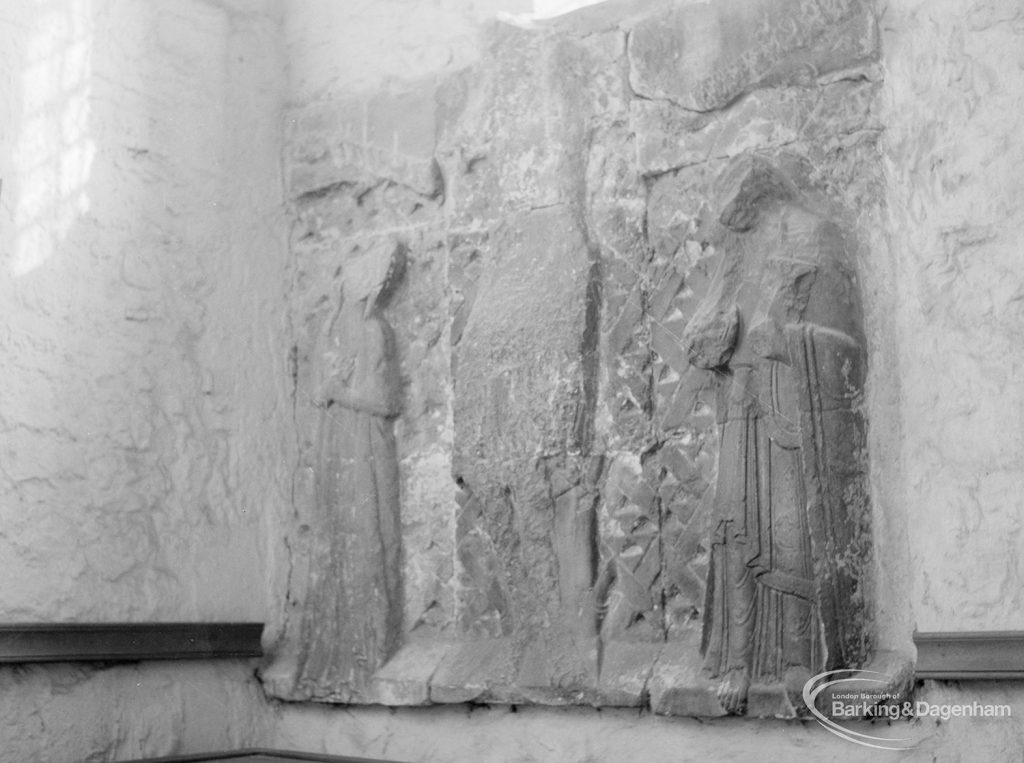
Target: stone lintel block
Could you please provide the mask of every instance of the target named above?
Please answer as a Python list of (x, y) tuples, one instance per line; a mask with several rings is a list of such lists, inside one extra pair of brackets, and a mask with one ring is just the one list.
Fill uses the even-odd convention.
[(372, 146), (385, 151), (398, 153), (412, 158), (427, 159), (433, 157), (436, 141), (436, 86), (433, 79), (413, 83), (396, 90), (377, 91), (365, 96), (341, 98), (316, 102), (293, 108), (286, 116), (286, 138), (289, 145), (301, 144), (309, 141), (327, 144), (338, 140), (359, 145)]
[(678, 5), (644, 19), (634, 27), (629, 44), (630, 78), (635, 91), (646, 98), (668, 100), (694, 112), (708, 112), (723, 108), (740, 96), (757, 88), (811, 81), (824, 74), (849, 68), (878, 58), (878, 36), (871, 4), (863, 0), (718, 0), (712, 3)]
[(437, 111), (435, 82), (430, 80), (418, 82), (410, 88), (395, 92), (378, 92), (369, 97), (366, 104), (366, 144), (423, 160), (432, 158), (435, 152)]
[(502, 638), (459, 642), (453, 644), (441, 661), (430, 682), (430, 700), (435, 703), (494, 702), (518, 702), (526, 699), (512, 690), (517, 670), (515, 656), (516, 652), (512, 639)]
[(609, 123), (626, 110), (628, 89), (622, 62), (624, 34), (616, 33), (602, 39), (572, 40), (553, 33), (521, 29), (508, 25), (497, 25), (488, 32), (486, 62), (471, 72), (453, 77), (439, 89), (439, 144), (437, 155), (444, 172), (449, 213), (456, 224), (494, 218), (499, 210), (526, 210), (572, 202), (579, 196), (579, 185), (588, 162), (584, 157), (589, 132), (596, 123)]
[(642, 707), (646, 704), (648, 684), (655, 666), (665, 645), (664, 643), (625, 642), (612, 641), (605, 644), (603, 650), (598, 691), (598, 705), (606, 706)]
[(358, 186), (370, 187), (384, 181), (391, 181), (403, 185), (424, 196), (432, 198), (438, 195), (441, 189), (440, 172), (434, 159), (409, 156), (370, 145), (362, 145), (336, 140), (332, 144), (321, 146), (317, 152), (305, 151), (289, 157), (287, 175), (288, 192), (291, 198), (297, 199), (307, 194), (314, 194), (335, 185), (346, 183)]
[(359, 143), (365, 142), (366, 107), (364, 98), (355, 97), (316, 102), (291, 108), (285, 115), (285, 138), (289, 146), (306, 142), (312, 139), (327, 137)]
[(666, 102), (637, 101), (632, 105), (631, 118), (638, 137), (638, 162), (642, 173), (653, 174), (706, 161), (713, 158), (729, 158), (748, 151), (778, 146), (799, 139), (801, 127), (813, 109), (818, 96), (814, 90), (801, 88), (784, 88), (753, 93), (733, 108), (709, 118), (705, 115), (692, 115)]
[(427, 704), (431, 701), (430, 690), (430, 680), (451, 649), (451, 645), (445, 642), (428, 640), (408, 641), (373, 677), (369, 693), (375, 703), (391, 706), (402, 706)]
[(826, 145), (859, 130), (878, 130), (882, 126), (874, 109), (878, 84), (868, 81), (840, 81), (817, 88), (789, 87), (756, 91), (729, 108), (711, 115), (688, 112), (666, 101), (633, 101), (630, 110), (630, 123), (637, 136), (637, 160), (640, 172), (646, 175), (654, 175), (716, 159), (729, 159), (746, 153), (777, 148), (796, 141), (813, 141)]
[(381, 92), (365, 97), (339, 99), (305, 105), (292, 110), (287, 119), (288, 188), (291, 197), (296, 198), (334, 184), (346, 182), (373, 184), (382, 180), (390, 180), (409, 187), (427, 196), (435, 196), (440, 190), (440, 180), (434, 157), (436, 138), (436, 120), (435, 87), (431, 81), (415, 84), (396, 92)]

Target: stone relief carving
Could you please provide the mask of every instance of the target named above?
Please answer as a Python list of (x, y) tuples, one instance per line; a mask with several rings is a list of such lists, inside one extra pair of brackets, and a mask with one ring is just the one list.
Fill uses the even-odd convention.
[(316, 540), (302, 632), (305, 652), (299, 666), (297, 687), (313, 697), (357, 698), (365, 691), (373, 674), (394, 654), (401, 641), (402, 592), (399, 472), (393, 421), (399, 412), (399, 376), (392, 329), (381, 313), (403, 270), (404, 252), (400, 246), (389, 253), (373, 250), (344, 264), (341, 302), (325, 327), (313, 362), (313, 403), (321, 409), (315, 467), (315, 500), (325, 536)]
[(823, 670), (856, 665), (865, 657), (863, 571), (866, 541), (867, 499), (863, 476), (864, 423), (860, 409), (866, 366), (858, 290), (850, 261), (850, 247), (841, 230), (828, 216), (812, 209), (780, 171), (760, 162), (747, 173), (735, 197), (721, 215), (723, 257), (708, 294), (685, 330), (684, 339), (690, 362), (717, 375), (719, 383), (717, 410), (720, 445), (702, 651), (705, 670), (720, 680), (717, 698), (729, 713), (743, 713), (752, 684), (783, 684), (795, 704), (808, 677)]
[[(491, 30), (487, 61), (450, 79), (438, 92), (435, 153), (438, 183), (413, 182), (401, 166), (385, 175), (376, 160), (332, 151), (333, 128), (294, 143), (290, 178), (296, 207), (293, 372), (300, 454), (284, 648), (263, 683), (283, 699), (400, 704), (482, 702), (645, 706), (660, 714), (789, 716), (801, 713), (798, 684), (815, 670), (861, 664), (869, 651), (863, 576), (869, 551), (863, 420), (864, 347), (851, 251), (874, 202), (876, 80), (859, 70), (876, 58), (869, 6), (849, 0), (834, 15), (800, 19), (801, 33), (848, 75), (809, 82), (785, 74), (801, 68), (806, 47), (789, 40), (778, 0), (636, 8), (632, 21), (580, 16), (593, 29)], [(388, 310), (395, 327), (395, 351), (383, 312), (400, 256), (358, 256), (342, 262), (343, 301), (315, 349), (339, 244), (352, 253), (398, 232), (409, 242), (409, 277)], [(706, 77), (679, 77), (668, 68), (704, 44)], [(733, 60), (760, 46), (772, 54), (772, 75)], [(704, 87), (728, 68), (728, 88)], [(396, 398), (399, 360), (404, 384), (401, 412)], [(740, 30), (727, 43), (710, 30)], [(320, 409), (305, 404), (304, 391), (315, 391)]]

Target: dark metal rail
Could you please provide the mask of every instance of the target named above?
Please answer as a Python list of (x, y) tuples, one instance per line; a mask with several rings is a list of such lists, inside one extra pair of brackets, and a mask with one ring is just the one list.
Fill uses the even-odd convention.
[(261, 657), (262, 623), (176, 623), (0, 624), (0, 664), (66, 661), (115, 661), (170, 660)]
[(1024, 679), (1024, 632), (1019, 631), (961, 632), (920, 632), (913, 634), (918, 653), (915, 673), (916, 679), (960, 680), (969, 679)]

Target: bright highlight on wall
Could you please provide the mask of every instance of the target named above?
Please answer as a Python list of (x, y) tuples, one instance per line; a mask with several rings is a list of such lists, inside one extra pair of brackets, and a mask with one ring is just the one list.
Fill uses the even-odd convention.
[(583, 7), (597, 4), (604, 0), (534, 0), (533, 5), (533, 18), (548, 18), (560, 15), (577, 9)]
[(88, 136), (92, 41), (91, 26), (91, 0), (72, 0), (58, 4), (38, 2), (31, 25), (22, 75), (22, 110), (12, 163), (14, 175), (3, 192), (10, 193), (14, 204), (15, 242), (9, 269), (13, 276), (25, 275), (43, 264), (66, 237), (77, 219), (90, 208), (86, 187), (96, 150), (95, 144)]
[(587, 6), (598, 4), (605, 0), (533, 0), (532, 11), (527, 13), (498, 12), (497, 17), (500, 21), (527, 28), (531, 28), (534, 22), (556, 17)]

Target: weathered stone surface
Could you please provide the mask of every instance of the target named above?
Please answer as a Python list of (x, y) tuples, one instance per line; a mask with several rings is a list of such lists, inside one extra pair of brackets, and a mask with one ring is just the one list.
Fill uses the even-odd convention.
[(603, 644), (602, 649), (600, 669), (600, 680), (595, 704), (602, 706), (646, 707), (649, 701), (648, 690), (653, 670), (665, 645), (659, 642), (647, 643), (611, 641)]
[(638, 100), (631, 103), (630, 122), (637, 136), (640, 170), (647, 174), (655, 174), (703, 163), (713, 159), (728, 159), (748, 151), (778, 148), (799, 141), (819, 141), (831, 145), (852, 134), (880, 129), (873, 105), (876, 101), (878, 85), (872, 82), (841, 80), (815, 88), (782, 88), (756, 91), (716, 118), (705, 115), (691, 115), (666, 102)]
[(431, 680), (453, 647), (449, 643), (430, 640), (419, 640), (411, 639), (373, 676), (370, 692), (374, 702), (391, 706), (423, 705), (436, 700), (432, 695)]
[(554, 631), (545, 633), (525, 645), (515, 683), (526, 700), (533, 703), (553, 705), (580, 704), (593, 704), (597, 696), (599, 640), (595, 634), (587, 638), (575, 633)]
[(797, 4), (789, 0), (720, 0), (714, 3), (684, 4), (670, 8), (636, 24), (630, 36), (629, 55), (633, 89), (645, 98), (670, 101), (692, 112), (708, 112), (728, 106), (740, 96), (759, 87), (809, 83), (821, 75), (860, 64), (878, 56), (877, 32), (871, 5), (860, 0), (805, 0)]
[[(788, 32), (764, 14), (779, 9), (768, 1), (753, 6), (635, 5), (616, 23), (605, 13), (530, 30), (498, 25), (487, 33), (488, 60), (439, 86), (435, 154), (443, 181), (443, 196), (432, 197), (426, 186), (372, 169), (373, 160), (355, 156), (352, 173), (296, 198), (297, 310), (297, 384), (306, 385), (311, 319), (333, 309), (325, 289), (357, 254), (394, 235), (408, 242), (411, 272), (389, 312), (402, 360), (403, 413), (398, 425), (404, 495), (416, 499), (403, 513), (405, 595), (403, 628), (408, 645), (452, 644), (431, 670), (401, 650), (402, 664), (384, 665), (378, 695), (407, 701), (649, 705), (664, 713), (722, 715), (716, 685), (702, 670), (700, 648), (710, 570), (719, 433), (715, 424), (717, 376), (691, 365), (683, 331), (714, 288), (713, 272), (724, 257), (720, 220), (742, 156), (761, 155), (837, 206), (868, 197), (875, 181), (862, 171), (878, 133), (873, 19), (860, 4), (817, 6)], [(321, 149), (332, 121), (343, 140), (372, 132), (368, 100), (350, 128), (328, 110), (306, 114), (313, 141), (294, 140), (312, 171), (336, 172), (338, 161)], [(736, 20), (735, 33), (699, 42), (708, 69), (679, 80), (673, 52), (689, 33), (664, 22), (692, 17)], [(393, 100), (379, 106), (385, 130), (408, 156), (423, 154), (415, 121), (387, 132), (400, 112)], [(700, 113), (648, 86), (658, 78), (709, 99)], [(787, 714), (768, 686), (754, 713)], [(659, 74), (649, 69), (655, 49), (670, 51)], [(430, 472), (450, 464), (443, 479)]]
[(401, 410), (400, 377), (393, 332), (383, 312), (405, 273), (406, 258), (404, 246), (386, 243), (346, 262), (338, 309), (331, 314), (318, 337), (312, 361), (310, 396), (319, 413), (312, 459), (315, 504), (312, 519), (315, 535), (309, 562), (310, 579), (305, 594), (296, 690), (301, 694), (347, 700), (373, 697), (375, 673), (396, 653), (401, 642), (403, 605), (400, 478), (393, 422)]
[(433, 702), (444, 703), (479, 702), (520, 702), (524, 699), (521, 693), (515, 691), (516, 659), (516, 646), (511, 638), (491, 638), (484, 640), (466, 639), (451, 647), (430, 680), (430, 697)]
[(664, 715), (687, 715), (699, 717), (714, 717), (724, 715), (725, 711), (716, 697), (717, 685), (711, 682), (700, 670), (699, 662), (693, 659), (693, 654), (700, 649), (699, 639), (692, 635), (687, 639), (666, 644), (659, 654), (659, 658), (652, 671), (647, 688), (651, 708), (654, 713)]
[(520, 215), (492, 238), (492, 249), (481, 273), (475, 304), (455, 353), (455, 479), (471, 492), (475, 507), (463, 506), (463, 513), (476, 519), (463, 532), (462, 539), (475, 533), (497, 554), (498, 566), (486, 581), (465, 582), (463, 591), (499, 589), (508, 609), (501, 614), (502, 629), (529, 632), (547, 621), (562, 619), (563, 606), (574, 610), (582, 602), (559, 602), (557, 569), (565, 562), (559, 554), (585, 553), (585, 545), (572, 552), (577, 541), (571, 525), (565, 537), (553, 537), (557, 532), (557, 491), (573, 490), (575, 476), (570, 476), (564, 487), (555, 487), (556, 475), (545, 467), (545, 456), (586, 448), (588, 414), (583, 375), (590, 261), (585, 239), (568, 208), (556, 207)]
[[(454, 222), (461, 225), (497, 218), (500, 213), (493, 200), (502, 197), (505, 209), (516, 210), (547, 206), (567, 200), (566, 148), (560, 134), (569, 126), (552, 114), (553, 105), (547, 97), (549, 70), (544, 66), (542, 36), (499, 24), (489, 32), (489, 53), (496, 67), (500, 61), (502, 73), (481, 71), (457, 77), (442, 92), (440, 101), (438, 154), (448, 191), (448, 212)], [(518, 114), (513, 125), (507, 115)]]
[(362, 97), (317, 102), (292, 110), (288, 117), (286, 166), (288, 191), (291, 198), (320, 193), (341, 184), (370, 187), (385, 179), (405, 186), (430, 198), (441, 192), (439, 171), (433, 157), (435, 142), (435, 90), (430, 80), (416, 83), (398, 92), (382, 92)]
[(758, 160), (744, 163), (742, 178), (719, 219), (723, 228), (716, 241), (724, 254), (707, 293), (682, 334), (690, 363), (720, 377), (716, 413), (720, 436), (703, 645), (706, 672), (720, 680), (719, 699), (729, 713), (764, 713), (782, 696), (798, 708), (801, 688), (808, 678), (823, 671), (861, 665), (867, 656), (869, 625), (865, 594), (870, 538), (862, 400), (866, 365), (861, 306), (850, 238), (824, 206), (799, 190), (793, 179), (773, 165)]

